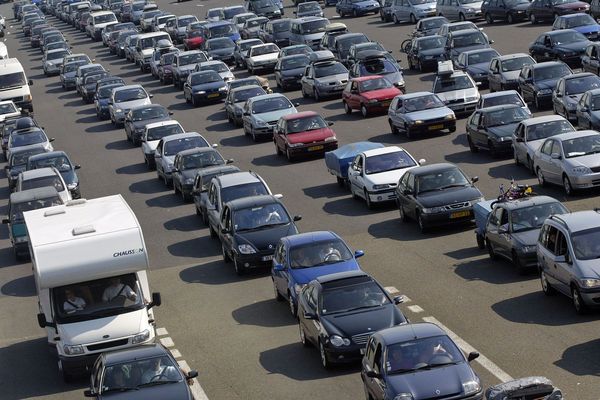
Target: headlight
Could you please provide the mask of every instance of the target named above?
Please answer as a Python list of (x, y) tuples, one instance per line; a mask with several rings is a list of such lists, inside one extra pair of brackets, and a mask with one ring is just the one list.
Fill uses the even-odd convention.
[(416, 120), (411, 122), (415, 125), (419, 125), (423, 123), (423, 120)]
[(583, 278), (585, 279), (580, 279), (580, 283), (582, 287), (587, 288), (592, 288), (599, 287), (600, 285), (600, 279), (590, 278)]
[(227, 91), (227, 87), (223, 86), (225, 87), (220, 87), (219, 90), (220, 92), (224, 92)]
[(396, 82), (394, 85), (398, 87), (401, 87), (405, 85), (405, 81), (401, 80), (401, 81)]
[(264, 121), (260, 119), (256, 119), (255, 122), (258, 127), (266, 127), (267, 125), (268, 124)]
[(19, 236), (14, 238), (15, 243), (24, 243), (28, 241), (28, 236), (26, 235), (24, 236)]
[(79, 185), (79, 183), (77, 182), (75, 183), (73, 183), (67, 184), (67, 188), (70, 190), (72, 190), (76, 189)]
[(167, 168), (170, 172), (173, 168), (173, 164), (172, 163), (169, 163), (167, 164)]
[(449, 114), (445, 116), (444, 119), (447, 120), (453, 120), (455, 119), (455, 115), (453, 114)]
[(468, 395), (479, 392), (481, 389), (480, 383), (478, 381), (472, 380), (474, 381), (470, 381), (463, 383), (463, 390), (465, 395)]
[(469, 97), (465, 98), (465, 102), (477, 101), (478, 99), (478, 97), (476, 96), (471, 96), (473, 97)]
[(122, 113), (123, 111), (123, 110), (118, 108), (114, 111), (117, 113)]
[(84, 349), (83, 346), (79, 345), (64, 345), (63, 349), (64, 349), (65, 354), (70, 355), (75, 355), (82, 354), (84, 353)]
[(412, 400), (414, 399), (411, 393), (400, 393), (394, 397), (394, 400)]
[(433, 207), (429, 208), (424, 208), (423, 207), (422, 212), (426, 214), (439, 213), (444, 211), (444, 207)]
[(32, 101), (32, 97), (29, 93), (28, 95), (24, 95), (23, 98), (24, 101)]
[(299, 294), (306, 285), (307, 284), (295, 284), (294, 286), (294, 290), (296, 294)]
[(147, 341), (150, 337), (150, 331), (147, 329), (132, 337), (132, 344), (136, 344), (141, 343)]
[(207, 92), (202, 90), (198, 90), (193, 92), (196, 94), (204, 94)]
[(350, 340), (346, 338), (342, 338), (341, 336), (336, 335), (332, 335), (329, 340), (332, 345), (336, 347), (346, 346), (350, 345)]
[(303, 146), (305, 144), (301, 142), (296, 142), (298, 143), (289, 143), (288, 146), (292, 148), (299, 147)]
[(475, 12), (475, 9), (470, 8), (466, 10), (467, 13), (471, 13)]
[(592, 172), (589, 167), (583, 166), (579, 166), (572, 169), (572, 172), (578, 174), (591, 174)]
[(380, 190), (389, 188), (391, 186), (388, 184), (376, 184), (378, 185), (373, 185), (373, 190)]
[(485, 200), (485, 198), (483, 197), (479, 197), (479, 198), (472, 200), (471, 201), (471, 205), (473, 205)]
[(538, 91), (538, 95), (547, 95), (552, 93), (552, 89), (542, 89)]
[(530, 246), (525, 246), (521, 247), (522, 252), (525, 253), (531, 253), (536, 251), (536, 246), (534, 245), (528, 245)]
[(324, 139), (324, 141), (328, 142), (329, 141), (337, 141), (337, 137), (334, 135), (335, 136), (331, 136)]
[(256, 253), (255, 249), (250, 245), (248, 244), (242, 244), (238, 246), (238, 249), (241, 254), (252, 254)]

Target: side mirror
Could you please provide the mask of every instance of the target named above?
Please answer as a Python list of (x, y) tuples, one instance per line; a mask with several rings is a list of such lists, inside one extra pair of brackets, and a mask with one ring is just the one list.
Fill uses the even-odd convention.
[(300, 103), (299, 102), (295, 102), (294, 105), (296, 107), (300, 106)]
[(479, 177), (477, 176), (475, 176), (471, 178), (471, 182), (474, 183), (478, 182), (479, 181)]
[(501, 234), (503, 234), (508, 233), (508, 229), (507, 226), (500, 226), (498, 229), (498, 233)]
[(378, 373), (373, 370), (368, 370), (365, 374), (367, 377), (371, 378), (375, 378), (379, 379), (381, 378), (381, 374)]
[(558, 153), (552, 153), (551, 156), (552, 159), (561, 159), (561, 155)]
[(478, 81), (479, 82), (475, 82), (476, 86), (481, 86), (482, 82)]
[(334, 122), (332, 121), (327, 121), (327, 125), (329, 126), (333, 126), (334, 124)]
[(558, 98), (559, 98), (563, 97), (562, 93), (559, 92), (555, 92), (555, 96)]
[(38, 324), (41, 328), (50, 327), (55, 327), (57, 326), (53, 323), (48, 322), (47, 323), (46, 318), (44, 313), (38, 313), (37, 316)]
[(360, 258), (361, 257), (365, 254), (364, 251), (360, 250), (356, 250), (354, 253), (354, 257), (356, 258)]
[(276, 264), (273, 266), (273, 270), (279, 272), (284, 270), (285, 269), (283, 265), (281, 264)]
[(231, 164), (235, 162), (235, 160), (233, 159), (227, 159), (226, 162), (226, 164)]
[(33, 80), (29, 79), (28, 81), (28, 85), (31, 86), (33, 85)]
[(78, 164), (74, 166), (75, 171), (76, 170), (81, 169), (81, 165), (78, 165)]
[(524, 139), (521, 137), (516, 137), (515, 140), (517, 142), (524, 142)]
[(316, 320), (317, 318), (316, 314), (314, 313), (308, 312), (304, 312), (304, 318), (308, 320)]
[(49, 142), (54, 142), (55, 140), (55, 138), (49, 138)]
[(469, 353), (467, 358), (468, 362), (470, 362), (474, 360), (480, 356), (480, 354), (479, 353), (474, 351)]
[(186, 374), (186, 378), (188, 379), (192, 379), (197, 377), (198, 376), (198, 372), (195, 370), (191, 370)]
[(414, 192), (410, 189), (404, 189), (402, 193), (405, 195), (412, 195), (413, 193)]
[(174, 114), (172, 111), (168, 111), (170, 112), (168, 113), (170, 116)]
[(162, 303), (161, 294), (158, 292), (153, 292), (152, 295), (152, 299), (151, 303), (148, 304), (147, 308), (149, 309), (155, 306), (157, 307), (161, 305)]
[(149, 94), (149, 98), (153, 98), (155, 96), (153, 94)]
[(419, 159), (418, 162), (419, 165), (424, 165), (426, 163), (426, 159)]
[(490, 39), (489, 39), (488, 43), (491, 44), (495, 43), (494, 42), (494, 40)]
[(302, 217), (301, 215), (297, 215), (293, 217), (293, 221), (299, 221), (303, 218)]
[(395, 296), (393, 299), (393, 301), (395, 305), (402, 304), (404, 301), (404, 296), (400, 295), (401, 296)]
[(84, 391), (84, 396), (87, 397), (94, 397), (96, 396), (95, 392), (92, 392), (94, 391), (88, 389)]
[(221, 231), (222, 234), (229, 234), (230, 232), (230, 230), (225, 228), (222, 228)]
[(585, 106), (580, 109), (582, 112), (587, 112), (589, 111), (588, 107)]
[(10, 224), (10, 219), (6, 218), (2, 219), (2, 224)]
[(218, 146), (218, 144), (214, 143), (216, 144), (212, 144), (211, 147), (213, 148), (217, 148)]

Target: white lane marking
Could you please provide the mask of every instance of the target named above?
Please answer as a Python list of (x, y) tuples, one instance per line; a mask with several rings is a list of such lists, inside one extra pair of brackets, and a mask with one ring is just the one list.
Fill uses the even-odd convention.
[(174, 343), (172, 339), (169, 337), (164, 337), (166, 338), (161, 338), (159, 339), (162, 345), (168, 348), (174, 347)]
[(398, 289), (393, 286), (388, 286), (383, 288), (383, 289), (391, 295), (399, 293)]
[(410, 305), (412, 306), (407, 306), (407, 307), (411, 312), (415, 313), (419, 313), (424, 312), (424, 309), (417, 305)]
[(166, 328), (162, 327), (158, 328), (156, 328), (156, 335), (159, 336), (167, 336), (168, 334), (168, 332)]
[(177, 359), (177, 358), (181, 358), (182, 356), (180, 352), (176, 349), (172, 349), (171, 352), (172, 356)]
[[(479, 352), (480, 356), (475, 361), (477, 362), (502, 382), (513, 380), (513, 378), (493, 362), (489, 359)], [(460, 337), (450, 330), (434, 317), (430, 316), (421, 318), (427, 322), (434, 323), (447, 332), (447, 333), (456, 344), (467, 354), (471, 352), (478, 351)]]
[[(193, 383), (193, 384), (189, 387), (195, 400), (208, 400), (208, 398), (206, 394), (200, 385), (197, 379), (196, 378), (192, 379)], [(190, 371), (191, 369), (185, 360), (180, 360), (182, 361), (178, 361), (180, 368), (186, 372)]]

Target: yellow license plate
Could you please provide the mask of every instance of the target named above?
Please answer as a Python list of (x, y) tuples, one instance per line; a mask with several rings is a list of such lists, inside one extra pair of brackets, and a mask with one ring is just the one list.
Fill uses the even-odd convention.
[(210, 94), (209, 93), (208, 98), (214, 98), (219, 96), (219, 94), (217, 93), (213, 93), (215, 94)]
[(427, 128), (430, 130), (432, 130), (443, 129), (444, 125), (442, 124), (438, 124), (436, 125), (432, 125)]
[(381, 104), (386, 107), (390, 105), (391, 101), (383, 101)]
[(471, 215), (471, 212), (469, 211), (462, 211), (458, 212), (455, 212), (450, 215), (450, 218), (453, 219), (457, 218), (466, 217)]
[(321, 150), (325, 147), (322, 145), (318, 145), (320, 146), (313, 146), (308, 148), (308, 151), (314, 151)]

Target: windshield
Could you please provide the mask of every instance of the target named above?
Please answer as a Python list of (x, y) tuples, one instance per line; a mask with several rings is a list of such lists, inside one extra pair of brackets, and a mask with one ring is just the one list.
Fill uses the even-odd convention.
[(215, 82), (223, 82), (223, 80), (217, 72), (213, 71), (204, 71), (197, 73), (191, 74), (190, 78), (191, 82), (191, 85), (198, 85)]
[(250, 183), (239, 185), (223, 188), (221, 190), (221, 200), (223, 204), (233, 200), (245, 197), (255, 196), (260, 195), (268, 195), (267, 189), (262, 182), (253, 182)]
[(254, 85), (257, 86), (262, 87), (262, 83), (256, 78), (243, 78), (241, 79), (237, 79), (229, 82), (229, 88), (230, 90), (238, 87)]
[(18, 87), (21, 87), (27, 84), (24, 73), (22, 72), (14, 72), (16, 73), (0, 74), (0, 90)]
[(143, 3), (134, 3), (132, 6), (132, 10), (135, 11), (141, 11), (143, 10), (145, 5), (146, 5), (145, 2), (141, 2)]
[(495, 50), (487, 50), (489, 51), (484, 51), (471, 54), (468, 55), (468, 65), (479, 64), (484, 63), (488, 63), (492, 60), (491, 59), (499, 55), (498, 54)]
[(531, 141), (543, 139), (559, 134), (564, 133), (571, 132), (575, 130), (568, 121), (564, 120), (558, 120), (556, 121), (551, 121), (532, 125), (527, 128), (527, 141)]
[(142, 16), (143, 19), (150, 19), (157, 15), (162, 14), (163, 12), (159, 10), (151, 10), (153, 11), (148, 11), (143, 13)]
[(292, 269), (300, 269), (337, 263), (353, 259), (353, 255), (349, 248), (340, 239), (332, 239), (327, 241), (313, 242), (305, 245), (292, 247), (290, 250), (289, 262)]
[(241, 6), (237, 7), (227, 8), (223, 10), (225, 19), (229, 20), (233, 18), (233, 17), (237, 15), (245, 12), (245, 8)]
[(562, 64), (545, 67), (539, 68), (534, 68), (534, 77), (536, 81), (545, 80), (551, 80), (549, 79), (557, 80), (561, 77), (570, 74), (571, 72), (568, 66), (561, 63)]
[(271, 0), (256, 0), (252, 1), (252, 6), (256, 8), (263, 8), (275, 6), (274, 2)]
[(535, 62), (531, 57), (527, 56), (526, 56), (505, 60), (501, 62), (501, 71), (505, 72), (521, 70), (523, 66), (528, 65), (534, 64)]
[(210, 35), (212, 36), (225, 35), (237, 32), (237, 27), (233, 24), (223, 24), (225, 25), (221, 25), (215, 26), (210, 28)]
[(109, 98), (112, 94), (112, 90), (116, 88), (124, 86), (124, 84), (112, 84), (110, 85), (102, 86), (98, 91), (98, 95), (97, 93), (98, 98), (103, 99)]
[(380, 307), (391, 303), (388, 297), (382, 289), (373, 281), (349, 284), (339, 287), (326, 288), (321, 295), (321, 313), (324, 315), (347, 312), (357, 309)]
[(25, 202), (17, 203), (10, 203), (10, 218), (12, 223), (23, 220), (23, 212), (44, 208), (63, 204), (59, 197), (55, 197), (53, 198), (38, 199)]
[(203, 152), (197, 152), (183, 156), (181, 161), (182, 163), (182, 169), (186, 170), (204, 168), (209, 166), (222, 165), (226, 163), (219, 153), (215, 151), (205, 151)]
[(552, 36), (553, 45), (560, 45), (567, 44), (584, 41), (588, 40), (581, 33), (574, 31), (559, 31), (558, 33)]
[(297, 46), (293, 46), (287, 47), (282, 50), (282, 56), (285, 56), (302, 54), (306, 55), (312, 52), (312, 49), (306, 45), (299, 45)]
[(458, 48), (474, 46), (481, 45), (486, 45), (489, 43), (485, 37), (481, 32), (477, 31), (478, 32), (473, 32), (469, 34), (462, 35), (454, 37), (452, 41), (453, 45), (451, 46), (454, 48)]
[(169, 37), (162, 36), (159, 36), (155, 37), (149, 37), (140, 39), (136, 45), (136, 47), (139, 47), (143, 49), (153, 48), (156, 42), (160, 40), (166, 39), (170, 41)]
[(309, 2), (305, 3), (300, 3), (298, 6), (298, 12), (315, 11), (320, 11), (321, 9), (320, 5), (318, 3), (314, 2)]
[(540, 229), (546, 219), (551, 215), (568, 213), (568, 210), (559, 202), (555, 202), (553, 203), (549, 203), (522, 208), (511, 212), (511, 231), (514, 233), (536, 229)]
[(377, 59), (379, 60), (370, 61), (362, 63), (360, 67), (360, 76), (380, 75), (384, 75), (393, 73), (398, 72), (397, 68), (389, 61), (385, 59)]
[(366, 36), (362, 35), (358, 35), (356, 36), (352, 36), (349, 38), (337, 41), (337, 45), (340, 51), (348, 51), (351, 46), (356, 44), (369, 42), (368, 38)]
[(580, 156), (593, 154), (600, 153), (600, 134), (594, 134), (585, 136), (562, 141), (563, 151), (567, 158), (571, 158)]
[(381, 173), (389, 171), (403, 169), (417, 165), (410, 155), (402, 150), (395, 152), (371, 156), (366, 158), (365, 165), (365, 172), (367, 175)]
[(578, 260), (591, 260), (600, 258), (600, 228), (593, 228), (590, 229), (573, 233), (571, 238), (575, 256)]
[(131, 390), (139, 390), (140, 388), (173, 383), (184, 380), (178, 367), (173, 364), (169, 357), (165, 356), (141, 359), (135, 359), (130, 362), (107, 366), (104, 371), (103, 378), (100, 390), (102, 394), (110, 395), (110, 392), (123, 392)]
[(318, 20), (314, 21), (306, 22), (301, 25), (301, 32), (304, 34), (309, 34), (321, 32), (325, 32), (325, 28), (329, 23), (329, 21), (324, 19), (325, 20)]
[(44, 158), (36, 160), (30, 163), (29, 169), (37, 169), (49, 167), (54, 167), (60, 172), (67, 172), (72, 170), (72, 166), (69, 160), (66, 156), (58, 156), (50, 158)]
[(289, 70), (298, 68), (302, 68), (309, 64), (309, 59), (307, 56), (303, 55), (297, 55), (289, 58), (282, 59), (280, 64), (282, 70)]
[(61, 59), (66, 55), (70, 53), (68, 50), (63, 50), (61, 51), (53, 51), (52, 53), (48, 53), (47, 56), (47, 60)]
[(46, 142), (48, 139), (44, 132), (40, 130), (32, 130), (29, 132), (19, 133), (15, 133), (11, 134), (11, 142), (10, 147), (18, 147), (31, 145)]
[(287, 121), (287, 133), (290, 134), (320, 129), (327, 128), (328, 126), (321, 116), (317, 115), (315, 116), (295, 119)]
[(120, 90), (115, 93), (114, 100), (117, 103), (125, 102), (144, 99), (148, 97), (146, 92), (141, 88), (132, 88), (130, 89), (126, 89)]
[(233, 220), (234, 230), (237, 232), (255, 230), (271, 227), (275, 225), (285, 225), (290, 223), (290, 219), (286, 211), (280, 203), (273, 203), (244, 209), (235, 210), (233, 214)]
[(201, 147), (208, 147), (208, 143), (200, 136), (191, 136), (174, 140), (170, 140), (165, 143), (164, 150), (164, 156), (173, 156), (182, 151), (194, 148)]
[(461, 30), (472, 29), (478, 29), (478, 28), (474, 23), (470, 22), (464, 22), (460, 23), (456, 23), (450, 24), (448, 26), (448, 32), (452, 32)]
[(207, 12), (207, 17), (220, 17), (222, 10), (223, 9), (212, 9)]
[(385, 367), (388, 375), (407, 373), (422, 369), (426, 370), (440, 366), (464, 362), (464, 357), (460, 351), (456, 346), (446, 335), (441, 336), (429, 337), (388, 345), (386, 352), (386, 358)]
[(317, 64), (314, 69), (315, 71), (315, 78), (320, 78), (340, 74), (347, 74), (348, 72), (346, 68), (341, 63), (337, 62), (322, 64)]
[(442, 107), (445, 107), (445, 105), (436, 95), (430, 94), (432, 95), (427, 95), (411, 98), (404, 100), (403, 105), (407, 112), (413, 112)]
[(418, 41), (418, 49), (421, 50), (428, 50), (442, 48), (444, 47), (444, 42), (443, 38), (439, 37), (433, 37), (431, 38), (425, 38)]
[(458, 90), (462, 90), (474, 88), (472, 81), (465, 75), (461, 75), (450, 79), (437, 79), (435, 83), (434, 90), (435, 93), (440, 93), (453, 91)]
[(371, 79), (365, 80), (358, 82), (360, 92), (366, 92), (384, 89), (393, 87), (392, 85), (387, 79), (383, 78), (375, 78)]
[(253, 87), (255, 88), (251, 88), (243, 90), (238, 90), (234, 92), (233, 97), (233, 102), (236, 103), (244, 102), (250, 98), (261, 95), (265, 94), (265, 91), (260, 87)]
[(252, 114), (258, 114), (267, 113), (280, 110), (293, 108), (293, 106), (290, 101), (286, 98), (282, 96), (276, 96), (254, 102), (252, 105)]
[(250, 56), (258, 56), (267, 54), (278, 53), (279, 49), (275, 45), (271, 44), (264, 44), (266, 45), (255, 46), (257, 47), (252, 47), (250, 51)]
[(191, 23), (194, 22), (198, 21), (196, 17), (192, 16), (188, 17), (180, 17), (177, 21), (178, 26), (181, 28), (181, 27), (185, 27)]
[(180, 66), (194, 64), (202, 62), (207, 61), (207, 59), (204, 54), (205, 53), (199, 52), (196, 53), (186, 54), (178, 56), (178, 65)]
[(600, 96), (598, 95), (591, 97), (591, 107), (590, 107), (592, 111), (596, 111), (600, 110)]
[(513, 105), (511, 104), (517, 105), (521, 107), (525, 106), (518, 93), (513, 93), (509, 94), (503, 95), (498, 95), (483, 99), (483, 103), (481, 108), (489, 107), (501, 105)]
[(257, 39), (254, 40), (251, 40), (240, 44), (240, 50), (243, 51), (250, 49), (252, 46), (264, 44), (259, 40)]
[(291, 21), (287, 20), (282, 21), (272, 22), (273, 30), (275, 32), (285, 32), (290, 30), (291, 25)]
[(231, 48), (235, 47), (235, 45), (233, 41), (229, 38), (219, 38), (215, 39), (211, 39), (209, 42), (208, 40), (207, 46), (210, 50), (214, 50), (227, 48)]
[(29, 179), (22, 180), (21, 185), (21, 190), (35, 189), (48, 186), (53, 187), (59, 192), (64, 191), (65, 189), (62, 183), (60, 176), (56, 175), (46, 176), (37, 178)]
[(565, 24), (566, 28), (572, 28), (589, 25), (595, 25), (597, 24), (595, 20), (590, 15), (586, 14), (579, 14), (581, 15), (573, 16), (565, 20)]
[(469, 181), (460, 170), (456, 168), (452, 168), (447, 170), (423, 175), (415, 177), (417, 178), (418, 193), (429, 192), (427, 191), (443, 190), (450, 187), (467, 186), (471, 185)]
[(219, 73), (220, 72), (227, 72), (230, 70), (229, 69), (226, 64), (225, 65), (222, 61), (217, 63), (213, 63), (206, 65), (204, 65), (200, 66), (199, 70), (202, 71), (214, 71)]
[(482, 1), (480, 0), (459, 0), (459, 2), (461, 5), (468, 4), (476, 3)]
[(246, 28), (251, 28), (258, 27), (261, 23), (265, 21), (265, 20), (261, 18), (256, 18), (258, 19), (247, 20), (246, 23)]
[(167, 125), (159, 126), (147, 129), (147, 133), (146, 140), (149, 141), (153, 141), (162, 139), (164, 137), (185, 132), (179, 124), (169, 124)]
[(238, 24), (242, 24), (247, 20), (252, 18), (256, 18), (256, 15), (252, 13), (250, 14), (237, 16), (236, 19), (236, 20)]
[(522, 107), (516, 107), (512, 108), (485, 113), (484, 118), (485, 126), (488, 127), (500, 126), (504, 125), (513, 124), (530, 117), (528, 113)]
[(58, 322), (74, 322), (120, 314), (144, 307), (144, 301), (135, 274), (127, 274), (117, 277), (107, 278), (59, 287), (51, 289), (55, 311)]
[(132, 111), (132, 121), (139, 121), (151, 119), (166, 118), (169, 116), (168, 111), (164, 107), (160, 106), (153, 106), (149, 107), (138, 109)]
[(14, 104), (12, 103), (7, 103), (3, 104), (0, 104), (0, 114), (5, 114), (17, 112), (17, 110)]
[(421, 26), (422, 29), (427, 30), (437, 29), (448, 22), (445, 18), (437, 18), (435, 19), (427, 20), (423, 20)]
[(126, 40), (127, 38), (138, 34), (138, 32), (136, 31), (126, 31), (128, 32), (123, 32), (119, 34), (118, 39), (119, 44), (123, 44)]
[(106, 23), (114, 21), (116, 21), (116, 18), (114, 14), (106, 14), (102, 15), (96, 16), (94, 18), (94, 24), (99, 24)]
[(588, 90), (595, 89), (600, 87), (600, 78), (594, 74), (589, 76), (574, 78), (567, 79), (565, 83), (565, 95), (573, 95), (582, 94)]

